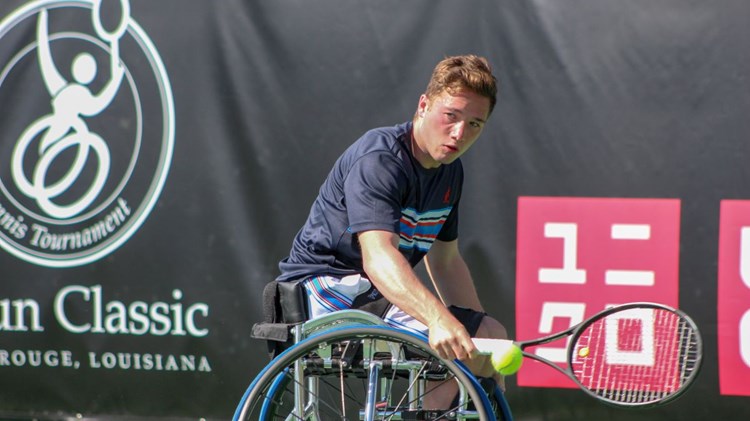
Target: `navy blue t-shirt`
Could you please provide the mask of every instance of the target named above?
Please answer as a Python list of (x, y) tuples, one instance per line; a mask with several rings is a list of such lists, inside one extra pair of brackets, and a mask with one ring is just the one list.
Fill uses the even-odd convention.
[(383, 230), (400, 234), (399, 249), (413, 267), (420, 262), (435, 240), (452, 241), (458, 237), (458, 207), (463, 180), (463, 171), (460, 160), (431, 169), (424, 169), (414, 158), (411, 149), (412, 123), (408, 122), (392, 127), (379, 128), (369, 131), (349, 147), (337, 161), (321, 187), (307, 220), (296, 236), (289, 256), (280, 262), (280, 281), (300, 279), (323, 274), (342, 276), (358, 273), (364, 274), (361, 253), (356, 234), (367, 230)]

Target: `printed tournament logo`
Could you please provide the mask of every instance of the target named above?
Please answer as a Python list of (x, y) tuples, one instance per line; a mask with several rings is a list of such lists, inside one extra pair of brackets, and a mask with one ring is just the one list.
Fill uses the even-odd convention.
[(128, 1), (77, 0), (69, 1), (43, 0), (27, 3), (0, 21), (0, 247), (19, 258), (38, 265), (53, 267), (68, 267), (91, 263), (111, 253), (131, 237), (148, 216), (160, 194), (169, 170), (174, 140), (174, 112), (172, 94), (167, 75), (158, 53), (147, 35), (132, 18)]

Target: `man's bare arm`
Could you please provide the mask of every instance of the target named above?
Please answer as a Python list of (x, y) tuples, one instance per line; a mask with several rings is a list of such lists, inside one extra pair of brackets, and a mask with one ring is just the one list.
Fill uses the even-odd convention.
[(428, 254), (425, 258), (425, 265), (428, 272), (436, 289), (447, 306), (454, 305), (482, 312), (483, 308), (478, 296), (473, 279), (468, 267), (459, 251), (458, 240), (444, 242), (439, 240), (434, 242)]
[(381, 293), (392, 303), (427, 326), (429, 330), (429, 344), (441, 357), (449, 359), (455, 358), (464, 359), (477, 352), (465, 328), (450, 312), (445, 306), (421, 281), (398, 249), (398, 235), (390, 232), (374, 230), (360, 233), (359, 240), (362, 251), (364, 269), (369, 279)]

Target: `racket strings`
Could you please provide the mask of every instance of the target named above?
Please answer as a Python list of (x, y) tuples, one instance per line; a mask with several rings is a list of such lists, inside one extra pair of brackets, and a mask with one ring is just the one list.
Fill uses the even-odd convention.
[(678, 314), (667, 310), (650, 308), (646, 309), (631, 309), (613, 313), (590, 324), (578, 337), (573, 350), (571, 365), (575, 376), (583, 386), (595, 395), (611, 402), (636, 405), (661, 401), (679, 392), (692, 378), (700, 363), (700, 339), (697, 330)]

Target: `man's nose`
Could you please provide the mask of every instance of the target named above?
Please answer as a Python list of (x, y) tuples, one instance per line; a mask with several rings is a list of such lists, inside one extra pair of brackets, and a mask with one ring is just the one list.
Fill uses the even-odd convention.
[(451, 132), (451, 137), (455, 140), (462, 140), (464, 135), (465, 123), (466, 122), (461, 121), (454, 124), (454, 125)]

